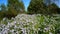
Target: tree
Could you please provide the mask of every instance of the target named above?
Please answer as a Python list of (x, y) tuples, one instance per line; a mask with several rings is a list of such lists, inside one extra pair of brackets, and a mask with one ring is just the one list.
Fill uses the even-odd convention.
[(53, 4), (51, 3), (59, 2), (59, 0), (44, 0), (44, 3), (48, 5)]
[(58, 8), (56, 9), (58, 14), (60, 14), (60, 8)]
[(2, 12), (8, 11), (6, 9), (8, 8), (3, 4), (1, 4), (0, 9), (1, 7), (0, 11), (4, 11)]
[[(55, 3), (50, 0), (31, 0), (30, 4), (28, 8), (28, 13), (35, 14), (33, 13), (38, 14), (38, 13), (43, 14), (49, 14), (49, 15), (57, 12), (58, 11), (53, 11), (59, 7), (55, 4)], [(54, 0), (52, 1), (56, 1), (58, 0)]]
[(49, 14), (56, 13), (57, 13), (57, 8), (59, 8), (56, 4), (55, 2), (59, 2), (59, 0), (45, 0), (45, 4), (47, 4), (48, 9), (47, 9), (49, 13)]
[[(45, 11), (46, 6), (43, 2), (43, 0), (31, 0), (30, 4), (28, 8), (28, 12), (33, 14), (36, 13), (34, 14), (43, 13), (46, 12)], [(44, 12), (43, 12), (43, 11), (44, 11)]]
[(48, 6), (50, 13), (51, 14), (57, 14), (58, 13), (57, 10), (59, 7), (54, 3), (52, 3), (52, 4)]
[(1, 4), (0, 9), (0, 20), (1, 20), (5, 17), (5, 13), (7, 10), (7, 6), (6, 8), (5, 4)]
[(20, 10), (24, 11), (25, 7), (24, 9), (24, 5), (22, 1), (23, 0), (18, 1), (20, 0), (8, 0), (8, 5), (9, 9), (8, 9), (9, 11), (11, 7), (11, 11), (13, 9), (18, 12), (18, 11), (22, 11)]
[(8, 0), (8, 11), (6, 15), (11, 18), (11, 17), (15, 17), (18, 13), (23, 13), (21, 12), (25, 11), (24, 5), (22, 1), (23, 0)]
[(0, 15), (2, 17), (6, 17), (10, 19), (11, 17), (15, 17), (17, 14), (22, 13), (25, 11), (24, 5), (22, 1), (23, 0), (8, 0), (8, 5), (6, 7), (3, 3), (0, 7), (0, 12), (1, 10)]

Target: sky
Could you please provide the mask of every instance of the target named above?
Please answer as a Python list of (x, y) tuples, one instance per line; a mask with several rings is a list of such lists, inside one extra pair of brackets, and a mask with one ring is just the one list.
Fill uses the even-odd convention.
[(29, 7), (30, 0), (23, 0), (23, 2), (25, 6), (26, 10), (27, 10), (28, 5)]
[(58, 1), (54, 2), (60, 7), (60, 0), (57, 2)]
[[(22, 0), (24, 4), (26, 11), (28, 6), (29, 6), (30, 0)], [(6, 5), (8, 3), (7, 0), (0, 0), (0, 4), (4, 4), (3, 3)], [(60, 8), (60, 0), (59, 0), (58, 4), (56, 1), (56, 3)]]
[(0, 5), (3, 4), (7, 5), (5, 4), (7, 4), (7, 0), (0, 0)]

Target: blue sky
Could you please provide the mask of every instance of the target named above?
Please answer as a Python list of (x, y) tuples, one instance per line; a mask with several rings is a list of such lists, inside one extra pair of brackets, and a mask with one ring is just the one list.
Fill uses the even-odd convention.
[[(22, 0), (26, 9), (27, 9), (28, 5), (29, 7), (30, 0)], [(3, 3), (6, 5), (7, 4), (7, 0), (0, 0), (0, 4), (4, 4)], [(59, 1), (59, 3), (55, 3), (60, 7), (60, 0)]]
[(7, 0), (0, 0), (0, 5), (4, 3), (6, 5), (7, 4)]
[(23, 0), (23, 2), (25, 6), (26, 10), (29, 5), (30, 1), (31, 0)]
[(59, 1), (58, 3), (57, 1), (55, 2), (60, 8), (60, 0)]

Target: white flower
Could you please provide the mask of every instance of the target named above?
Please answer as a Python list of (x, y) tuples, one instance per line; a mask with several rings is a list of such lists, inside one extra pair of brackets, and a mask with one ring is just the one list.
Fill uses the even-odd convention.
[(43, 29), (47, 30), (45, 31), (47, 31), (51, 28), (48, 27)]
[(14, 24), (16, 24), (16, 21), (14, 21)]
[(49, 34), (54, 34), (50, 32), (49, 32)]
[(17, 28), (16, 24), (14, 27), (15, 28)]
[(5, 19), (7, 18), (3, 18), (3, 21), (7, 20)]
[(11, 32), (14, 32), (14, 29), (12, 29)]

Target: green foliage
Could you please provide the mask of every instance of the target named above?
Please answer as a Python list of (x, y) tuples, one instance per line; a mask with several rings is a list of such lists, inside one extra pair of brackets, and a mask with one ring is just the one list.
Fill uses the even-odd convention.
[[(45, 0), (47, 1), (43, 0), (31, 0), (30, 4), (28, 8), (28, 14), (45, 14), (43, 15), (48, 14), (46, 15), (50, 14), (49, 15), (53, 14), (57, 14), (58, 13), (57, 9), (58, 7), (55, 3), (50, 0)], [(58, 0), (54, 0), (52, 1), (56, 1)], [(47, 6), (47, 4), (48, 4), (48, 5)]]
[(51, 4), (46, 7), (48, 7), (47, 11), (48, 9), (49, 14), (58, 14), (57, 8), (58, 10), (59, 7), (54, 3)]
[(25, 10), (23, 2), (22, 1), (22, 0), (21, 1), (15, 0), (8, 0), (8, 13), (7, 11), (8, 15), (7, 13), (8, 17), (15, 17), (17, 14), (22, 13), (25, 11), (24, 8)]
[(0, 11), (4, 11), (3, 12), (7, 11), (7, 6), (6, 6), (3, 4), (1, 4), (0, 8), (2, 9)]
[(8, 5), (6, 7), (3, 3), (0, 7), (1, 8), (0, 12), (0, 15), (1, 19), (5, 17), (9, 18), (10, 20), (11, 17), (15, 17), (17, 14), (22, 13), (26, 13), (24, 12), (25, 10), (24, 5), (22, 1), (23, 0), (18, 1), (20, 0), (8, 0)]
[(59, 15), (60, 13), (60, 8), (57, 8), (57, 11)]
[(0, 12), (0, 19), (1, 21), (4, 17), (4, 12)]
[(46, 6), (45, 5), (43, 2), (43, 0), (31, 0), (30, 4), (28, 8), (28, 12), (33, 14), (36, 13), (34, 14), (43, 13), (42, 11), (46, 11), (44, 10)]
[(15, 11), (19, 13), (19, 12), (23, 12), (24, 10), (24, 5), (22, 1), (22, 0), (21, 1), (15, 0), (11, 1), (13, 0), (8, 0), (8, 10)]
[[(24, 17), (25, 15), (22, 16), (22, 17), (19, 16), (16, 19), (14, 18), (14, 20), (12, 21), (12, 19), (11, 20), (8, 20), (6, 19), (5, 20), (4, 19), (1, 21), (1, 24), (5, 24), (5, 27), (8, 28), (7, 26), (11, 26), (11, 27), (9, 27), (9, 31), (8, 31), (9, 33), (15, 33), (18, 32), (18, 33), (22, 34), (23, 32), (26, 32), (27, 34), (57, 34), (60, 33), (60, 15), (53, 15), (53, 16), (49, 16), (49, 15), (45, 16), (45, 15), (37, 14), (37, 15), (35, 15), (35, 17), (36, 19), (32, 19), (32, 21), (26, 22), (24, 19), (26, 18)], [(29, 17), (33, 15), (30, 15), (29, 17), (27, 17), (28, 19), (26, 19), (28, 21), (29, 19), (31, 20)], [(2, 26), (0, 26), (1, 28), (4, 29), (4, 28), (2, 28)], [(21, 19), (21, 22), (20, 22), (20, 19)], [(23, 27), (20, 27), (20, 26), (23, 26)], [(9, 23), (9, 24), (6, 23)], [(25, 24), (25, 23), (27, 23)], [(9, 24), (11, 24), (9, 25)], [(20, 18), (19, 18), (20, 17)], [(23, 17), (23, 18), (22, 17)], [(32, 17), (31, 18), (32, 18)], [(21, 18), (22, 18), (22, 19)], [(11, 21), (12, 21), (12, 22)], [(16, 22), (16, 23), (15, 23)], [(22, 24), (22, 25), (21, 25)], [(21, 29), (22, 28), (22, 29)], [(25, 28), (25, 29), (24, 29)]]
[(3, 4), (1, 4), (0, 9), (0, 20), (4, 18), (5, 14), (5, 13), (7, 10), (6, 11), (7, 7)]
[[(37, 16), (38, 20), (40, 23), (40, 27), (39, 34), (41, 33), (42, 34), (49, 34), (50, 33), (55, 34), (60, 33), (59, 29), (60, 31), (60, 24), (59, 26), (60, 22), (60, 16), (58, 15), (59, 16), (55, 15), (57, 16)], [(47, 29), (48, 31), (44, 30), (46, 27)], [(50, 28), (50, 29), (49, 31), (48, 29)], [(42, 19), (42, 21), (40, 20)], [(43, 17), (44, 18), (42, 18), (42, 17)], [(40, 18), (40, 19), (39, 20), (39, 18)], [(56, 21), (56, 19), (57, 19), (57, 20)], [(43, 20), (44, 20), (44, 21), (43, 22)], [(36, 24), (36, 26), (37, 26), (37, 25)], [(41, 30), (43, 31), (40, 31)], [(45, 31), (47, 32), (44, 32)]]

